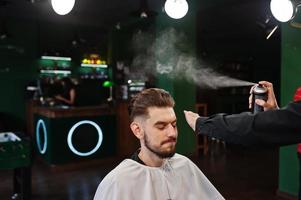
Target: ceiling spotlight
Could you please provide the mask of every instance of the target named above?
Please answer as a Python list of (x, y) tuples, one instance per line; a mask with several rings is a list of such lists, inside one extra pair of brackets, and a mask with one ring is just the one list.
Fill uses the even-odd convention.
[(148, 18), (155, 17), (157, 14), (157, 12), (149, 9), (148, 2), (147, 0), (140, 0), (140, 4), (138, 10), (131, 12), (130, 15), (135, 17), (144, 18)]
[(1, 32), (0, 35), (0, 40), (4, 40), (8, 38), (8, 34), (5, 32)]
[(74, 47), (79, 47), (79, 46), (84, 44), (86, 43), (86, 39), (82, 38), (79, 33), (75, 32), (72, 40), (71, 41), (71, 45)]
[(300, 5), (295, 6), (290, 0), (271, 0), (270, 4), (270, 8), (273, 15), (278, 21), (282, 22), (286, 22), (292, 19), (295, 15), (297, 11), (297, 7)]
[(168, 16), (175, 19), (179, 19), (183, 17), (187, 14), (188, 10), (188, 4), (186, 0), (166, 0), (164, 7), (166, 12)]
[(10, 38), (11, 35), (8, 33), (7, 29), (6, 22), (2, 22), (0, 28), (0, 40), (5, 40), (9, 38)]
[(117, 22), (117, 24), (115, 26), (116, 29), (119, 30), (121, 29), (121, 25), (120, 22)]
[(75, 3), (75, 0), (51, 0), (52, 7), (55, 12), (60, 15), (65, 15), (69, 13), (73, 8)]
[(146, 12), (144, 11), (142, 11), (140, 15), (140, 18), (147, 18), (148, 16)]
[(7, 35), (3, 33), (1, 33), (0, 36), (0, 40), (5, 40), (7, 37)]

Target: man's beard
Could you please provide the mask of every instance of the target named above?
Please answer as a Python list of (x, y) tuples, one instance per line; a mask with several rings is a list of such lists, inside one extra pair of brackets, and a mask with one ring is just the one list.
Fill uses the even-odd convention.
[(160, 158), (165, 159), (163, 158), (168, 158), (172, 157), (175, 153), (176, 151), (175, 147), (172, 151), (167, 152), (163, 152), (159, 150), (155, 149), (151, 146), (147, 136), (147, 134), (144, 135), (145, 147), (148, 149)]

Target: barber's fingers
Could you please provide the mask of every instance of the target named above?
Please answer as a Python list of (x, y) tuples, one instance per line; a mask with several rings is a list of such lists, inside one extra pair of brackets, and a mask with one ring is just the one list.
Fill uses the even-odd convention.
[(274, 92), (273, 85), (271, 82), (265, 81), (260, 81), (259, 84), (261, 84), (265, 86), (267, 88), (268, 92), (268, 98), (267, 100), (268, 106), (265, 108), (270, 109), (277, 109), (279, 108), (277, 102)]
[(193, 112), (184, 110), (184, 112), (186, 120), (188, 119), (189, 120), (196, 119), (200, 116), (198, 114)]
[(265, 101), (261, 99), (256, 99), (255, 102), (256, 104), (262, 106), (266, 112), (266, 110), (269, 110), (276, 109), (274, 104), (270, 104), (270, 103)]
[(252, 107), (252, 100), (253, 96), (254, 95), (250, 94), (249, 99), (249, 109), (253, 108)]
[(273, 88), (273, 84), (271, 82), (265, 81), (259, 81), (259, 84), (263, 85), (268, 88)]
[(267, 102), (261, 99), (256, 99), (255, 102), (256, 104), (262, 106), (263, 107), (267, 107), (268, 106)]
[(250, 92), (248, 93), (250, 93), (249, 100), (249, 109), (253, 108), (252, 107), (252, 102), (253, 94), (252, 96), (253, 90), (255, 87), (256, 86), (259, 84), (256, 84), (254, 85), (250, 88)]
[(253, 90), (258, 84), (254, 84), (250, 89), (249, 93), (252, 94)]
[(199, 116), (198, 114), (193, 112), (184, 110), (184, 112), (185, 118), (190, 127), (195, 131), (195, 129), (196, 121)]
[(268, 95), (272, 97), (274, 97), (274, 95), (273, 84), (271, 82), (265, 81), (260, 81), (259, 84), (261, 84), (266, 87), (268, 91)]

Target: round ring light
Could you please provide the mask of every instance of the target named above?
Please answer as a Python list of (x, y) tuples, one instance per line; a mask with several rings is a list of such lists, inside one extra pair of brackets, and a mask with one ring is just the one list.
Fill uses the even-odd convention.
[[(47, 133), (45, 123), (42, 119), (39, 119), (36, 126), (36, 140), (38, 149), (41, 154), (44, 154), (46, 152), (47, 146)], [(41, 148), (40, 133), (40, 126), (42, 126), (44, 138), (44, 141), (43, 148)]]
[[(80, 156), (87, 156), (91, 155), (97, 151), (101, 145), (102, 143), (103, 138), (103, 134), (101, 129), (95, 122), (88, 120), (82, 120), (84, 121), (80, 121), (73, 125), (72, 127), (69, 131), (67, 139), (68, 146), (73, 153)], [(89, 124), (93, 126), (97, 130), (98, 134), (98, 140), (96, 145), (91, 151), (85, 152), (81, 152), (75, 149), (72, 142), (72, 137), (75, 130), (75, 129), (84, 124)]]

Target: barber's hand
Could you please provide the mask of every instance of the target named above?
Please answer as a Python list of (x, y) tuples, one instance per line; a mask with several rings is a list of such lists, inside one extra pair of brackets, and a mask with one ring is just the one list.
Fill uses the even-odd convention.
[[(257, 99), (256, 98), (255, 103), (263, 107), (265, 112), (267, 110), (272, 110), (277, 109), (279, 108), (277, 102), (274, 92), (273, 88), (273, 84), (267, 81), (261, 81), (258, 83), (266, 87), (268, 91), (268, 96), (267, 101), (261, 100), (262, 99)], [(249, 108), (251, 108), (252, 104), (252, 92), (253, 90), (256, 85), (255, 85), (251, 88), (250, 92), (249, 101)]]
[(193, 130), (194, 132), (195, 130), (196, 121), (199, 116), (198, 114), (193, 112), (184, 110), (184, 114), (187, 122), (189, 125)]

